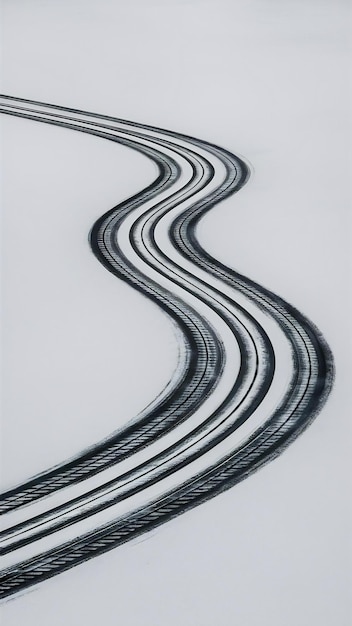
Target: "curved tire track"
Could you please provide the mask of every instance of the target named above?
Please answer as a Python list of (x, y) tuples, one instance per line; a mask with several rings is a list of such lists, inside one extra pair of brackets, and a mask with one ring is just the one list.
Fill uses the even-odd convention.
[[(4, 597), (43, 580), (153, 528), (237, 483), (277, 455), (309, 424), (327, 397), (333, 378), (332, 355), (320, 333), (302, 314), (274, 294), (219, 263), (200, 246), (195, 234), (198, 222), (207, 210), (239, 189), (247, 180), (250, 171), (243, 160), (216, 146), (181, 134), (91, 113), (2, 96), (0, 112), (99, 136), (139, 150), (158, 164), (159, 176), (149, 187), (101, 217), (90, 232), (93, 251), (106, 268), (154, 300), (174, 318), (182, 330), (185, 346), (183, 362), (172, 389), (166, 389), (157, 402), (132, 423), (77, 457), (1, 495), (2, 511), (13, 511), (26, 505), (24, 517), (1, 533), (2, 552), (13, 560), (0, 576), (0, 597)], [(290, 383), (284, 391), (278, 390), (275, 381), (275, 357), (280, 353), (280, 341), (290, 353)], [(237, 351), (241, 361), (234, 377), (225, 384)], [(268, 412), (266, 401), (275, 396), (275, 406)], [(173, 243), (173, 250), (163, 249), (166, 239)], [(124, 465), (130, 457), (133, 463), (129, 468)], [(99, 479), (98, 487), (92, 481), (95, 474)], [(92, 530), (86, 531), (88, 519)]]

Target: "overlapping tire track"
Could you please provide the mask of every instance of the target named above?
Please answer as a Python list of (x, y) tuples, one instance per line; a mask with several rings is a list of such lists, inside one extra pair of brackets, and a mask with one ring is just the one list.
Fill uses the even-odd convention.
[[(159, 176), (148, 188), (110, 211), (97, 221), (91, 232), (91, 248), (106, 268), (152, 298), (176, 320), (183, 334), (184, 348), (175, 381), (156, 402), (132, 423), (74, 459), (3, 494), (1, 504), (5, 512), (20, 510), (18, 519), (9, 516), (10, 524), (1, 535), (3, 553), (10, 559), (0, 578), (0, 594), (4, 597), (43, 580), (153, 528), (241, 480), (276, 455), (308, 425), (325, 399), (331, 385), (333, 368), (331, 354), (321, 335), (305, 317), (277, 296), (219, 263), (203, 250), (195, 235), (196, 226), (204, 212), (240, 188), (250, 173), (243, 160), (220, 148), (184, 135), (104, 116), (3, 96), (0, 112), (84, 132), (115, 141), (139, 150), (158, 164)], [(289, 372), (284, 389), (275, 372), (275, 360)]]

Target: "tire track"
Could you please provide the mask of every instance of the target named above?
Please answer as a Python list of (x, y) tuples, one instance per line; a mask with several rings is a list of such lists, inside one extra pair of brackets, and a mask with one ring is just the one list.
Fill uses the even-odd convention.
[[(302, 314), (274, 294), (218, 262), (201, 247), (196, 237), (197, 224), (206, 211), (242, 187), (250, 173), (243, 160), (216, 146), (187, 136), (106, 116), (3, 96), (0, 112), (105, 138), (138, 150), (158, 164), (159, 175), (152, 185), (102, 216), (93, 227), (90, 238), (93, 251), (104, 267), (154, 300), (177, 322), (182, 331), (185, 349), (172, 388), (165, 390), (153, 405), (120, 431), (69, 461), (1, 495), (1, 510), (18, 514), (1, 535), (1, 552), (10, 559), (0, 577), (0, 597), (6, 597), (148, 531), (235, 484), (276, 456), (310, 423), (325, 400), (332, 384), (333, 368), (331, 353), (320, 333)], [(274, 364), (289, 368), (291, 380), (285, 389), (280, 388)], [(234, 369), (237, 354), (240, 364)]]

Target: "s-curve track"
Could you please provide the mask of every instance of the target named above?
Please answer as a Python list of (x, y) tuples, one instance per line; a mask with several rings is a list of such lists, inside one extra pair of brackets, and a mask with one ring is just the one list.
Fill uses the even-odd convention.
[(250, 171), (244, 160), (222, 148), (182, 134), (106, 116), (8, 96), (0, 96), (0, 113), (93, 135), (139, 151), (157, 165), (158, 175), (150, 185), (98, 218), (89, 235), (92, 251), (106, 269), (159, 305), (178, 327), (179, 360), (171, 382), (141, 414), (105, 439), (71, 459), (0, 495), (0, 506), (5, 524), (0, 536), (0, 550), (3, 566), (0, 576), (0, 598), (14, 594), (145, 533), (238, 483), (283, 451), (310, 423), (325, 402), (333, 381), (333, 356), (317, 328), (291, 305), (258, 284), (223, 265), (204, 250), (197, 238), (197, 226), (204, 213), (240, 189), (247, 181)]

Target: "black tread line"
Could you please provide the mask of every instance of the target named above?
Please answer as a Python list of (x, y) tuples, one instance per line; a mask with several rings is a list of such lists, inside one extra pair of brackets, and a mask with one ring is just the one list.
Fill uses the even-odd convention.
[[(260, 432), (251, 437), (241, 449), (220, 464), (204, 472), (195, 480), (190, 481), (150, 507), (146, 507), (116, 523), (87, 535), (79, 540), (24, 563), (3, 573), (6, 579), (5, 588), (11, 593), (18, 584), (24, 586), (48, 577), (96, 554), (104, 551), (179, 514), (185, 510), (198, 504), (242, 479), (276, 456), (308, 425), (325, 400), (331, 386), (333, 377), (333, 365), (330, 351), (320, 334), (298, 311), (274, 295), (274, 303), (282, 316), (280, 309), (284, 309), (289, 318), (296, 317), (294, 326), (301, 325), (315, 351), (316, 363), (312, 364), (318, 375), (313, 389), (309, 390), (310, 380), (307, 381), (306, 393), (302, 395), (293, 413), (281, 425), (282, 415), (282, 406), (275, 413), (276, 421), (272, 420), (269, 428), (266, 424)], [(249, 285), (257, 304), (258, 295), (262, 301), (259, 305), (265, 307), (272, 306), (273, 294), (217, 262), (200, 247), (194, 235), (195, 221), (191, 228), (189, 223), (186, 236), (192, 235), (192, 248), (210, 263), (214, 265), (213, 271), (218, 277), (220, 268), (229, 284), (238, 283), (238, 287), (243, 291)], [(299, 349), (296, 355), (299, 361), (303, 358)], [(171, 500), (168, 506), (162, 504)], [(309, 362), (311, 358), (307, 348)], [(65, 555), (68, 548), (71, 553)], [(191, 238), (187, 237), (188, 245)], [(295, 335), (292, 339), (297, 340)], [(221, 466), (225, 467), (220, 471)]]

